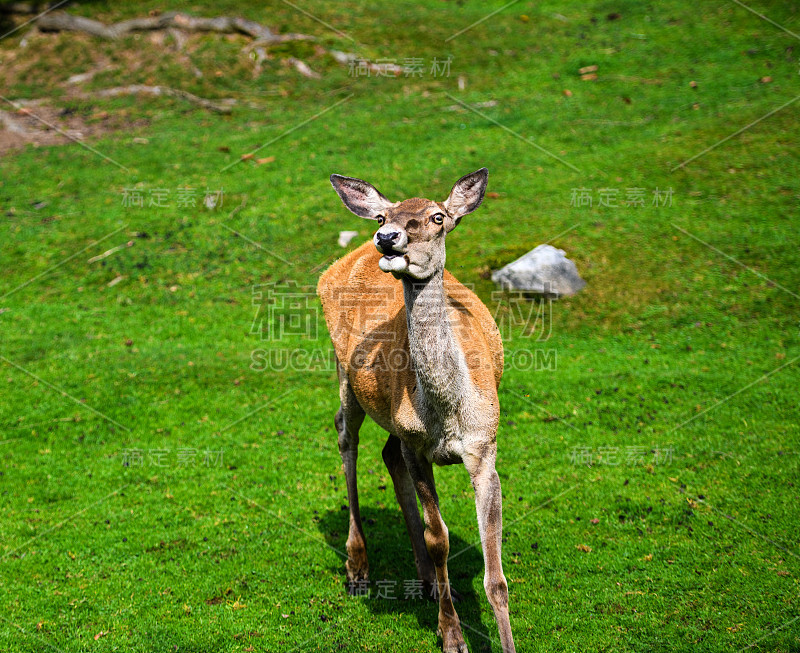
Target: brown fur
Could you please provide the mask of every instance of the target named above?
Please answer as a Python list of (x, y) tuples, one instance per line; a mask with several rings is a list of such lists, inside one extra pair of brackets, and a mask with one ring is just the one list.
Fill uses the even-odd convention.
[[(495, 614), (504, 653), (515, 653), (509, 618), (507, 583), (502, 570), (502, 493), (495, 465), (499, 406), (497, 390), (503, 372), (503, 348), (497, 327), (482, 302), (445, 270), (445, 236), (481, 204), (489, 173), (485, 168), (460, 178), (444, 203), (417, 198), (392, 203), (366, 181), (332, 174), (330, 181), (347, 208), (359, 216), (379, 222), (373, 239), (331, 266), (321, 277), (318, 290), (336, 353), (341, 404), (335, 420), (348, 493), (350, 520), (345, 567), (350, 584), (368, 579), (368, 559), (358, 500), (357, 477), (358, 432), (366, 413), (391, 434), (383, 452), (408, 529), (419, 578), (439, 593), (439, 627), (444, 653), (466, 653), (467, 649), (453, 601), (447, 566), (449, 535), (441, 515), (432, 466), (463, 462), (472, 481), (485, 564), (484, 587)], [(416, 498), (422, 503), (424, 529), (417, 507)]]
[[(402, 282), (378, 269), (379, 252), (369, 241), (333, 264), (322, 274), (317, 288), (337, 358), (346, 373), (357, 398), (367, 414), (386, 430), (396, 433), (415, 421), (411, 402), (416, 386), (416, 377), (409, 363), (399, 369), (390, 363), (392, 352), (408, 352), (408, 338)], [(457, 339), (468, 360), (481, 363), (470, 368), (474, 384), (479, 388), (498, 387), (503, 373), (503, 347), (498, 329), (488, 310), (478, 297), (445, 270), (444, 285), (451, 308), (451, 319)]]

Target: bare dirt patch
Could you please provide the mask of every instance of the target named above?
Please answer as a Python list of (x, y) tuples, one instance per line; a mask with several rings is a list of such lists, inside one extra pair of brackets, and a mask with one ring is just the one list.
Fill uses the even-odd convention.
[(36, 106), (8, 111), (0, 110), (0, 155), (23, 148), (28, 145), (35, 147), (61, 145), (73, 142), (82, 142), (96, 140), (107, 134), (125, 129), (138, 128), (148, 125), (148, 121), (141, 118), (131, 121), (128, 111), (119, 111), (112, 113), (98, 109), (90, 103), (57, 107), (37, 103)]

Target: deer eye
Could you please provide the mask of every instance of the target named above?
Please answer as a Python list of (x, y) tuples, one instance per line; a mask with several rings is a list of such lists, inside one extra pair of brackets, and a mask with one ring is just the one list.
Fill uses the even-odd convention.
[(432, 219), (435, 224), (439, 225), (443, 224), (444, 219), (444, 215), (441, 213), (437, 213), (432, 216)]
[(376, 219), (379, 225), (382, 226), (385, 222), (385, 217), (381, 215), (378, 215)]

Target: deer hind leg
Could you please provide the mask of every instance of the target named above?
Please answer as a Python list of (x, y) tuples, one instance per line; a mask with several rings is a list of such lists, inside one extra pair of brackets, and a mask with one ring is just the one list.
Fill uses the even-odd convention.
[(347, 579), (352, 591), (354, 583), (368, 580), (368, 565), (365, 540), (359, 506), (357, 483), (357, 461), (359, 437), (359, 430), (363, 422), (365, 415), (354, 394), (346, 375), (337, 362), (340, 386), (340, 407), (335, 416), (335, 424), (338, 434), (338, 445), (344, 468), (349, 506), (349, 532), (346, 546), (348, 557), (346, 564)]
[(503, 572), (501, 558), (502, 526), (502, 497), (500, 481), (495, 468), (495, 459), (496, 453), (493, 449), (488, 455), (485, 451), (481, 455), (465, 456), (464, 461), (471, 478), (475, 493), (478, 523), (485, 565), (484, 587), (498, 626), (503, 653), (516, 653), (509, 618), (509, 604), (508, 585)]
[(449, 537), (447, 528), (441, 516), (438, 497), (436, 492), (431, 463), (403, 445), (402, 450), (406, 465), (422, 505), (425, 525), (424, 538), (427, 550), (435, 567), (439, 600), (438, 630), (442, 639), (443, 653), (467, 653), (468, 649), (464, 641), (459, 619), (454, 607), (450, 587), (447, 568), (447, 560), (449, 553)]
[(401, 441), (397, 436), (390, 434), (382, 453), (384, 461), (392, 479), (397, 500), (401, 508), (412, 545), (418, 577), (423, 582), (426, 592), (430, 595), (436, 585), (436, 574), (434, 565), (427, 550), (424, 535), (424, 528), (419, 513), (414, 485), (408, 471), (402, 452)]

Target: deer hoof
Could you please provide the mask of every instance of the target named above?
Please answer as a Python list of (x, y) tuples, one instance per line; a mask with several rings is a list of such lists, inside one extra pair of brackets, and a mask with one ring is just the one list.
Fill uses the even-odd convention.
[(366, 553), (363, 549), (352, 552), (345, 564), (347, 579), (349, 583), (364, 581), (368, 580), (368, 565)]
[(347, 591), (350, 596), (364, 596), (369, 594), (368, 566), (365, 558), (362, 563), (357, 563), (350, 558), (346, 563)]
[(468, 653), (468, 649), (458, 626), (449, 628), (444, 632), (447, 632), (447, 636), (444, 635), (440, 626), (436, 633), (442, 640), (442, 649), (443, 653)]

